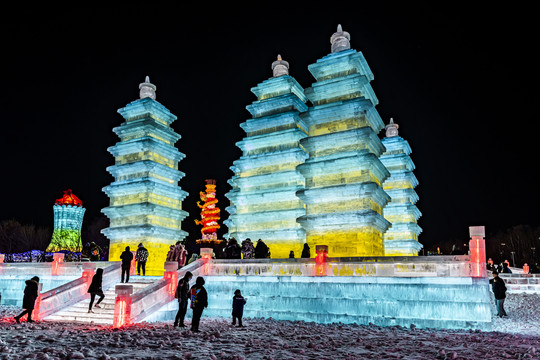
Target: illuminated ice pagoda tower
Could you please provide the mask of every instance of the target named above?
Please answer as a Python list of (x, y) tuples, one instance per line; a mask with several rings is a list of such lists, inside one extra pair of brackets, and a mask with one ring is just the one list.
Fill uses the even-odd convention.
[(250, 90), (257, 96), (257, 101), (246, 107), (253, 117), (240, 125), (248, 136), (236, 144), (243, 152), (241, 158), (233, 163), (232, 169), (234, 176), (228, 181), (233, 189), (226, 194), (232, 205), (225, 209), (231, 214), (225, 223), (228, 227), (228, 238), (233, 237), (240, 242), (248, 238), (254, 242), (260, 238), (269, 246), (272, 258), (286, 258), (292, 249), (298, 257), (305, 241), (305, 232), (295, 219), (305, 214), (304, 205), (295, 194), (304, 187), (304, 179), (296, 169), (297, 165), (303, 163), (307, 156), (306, 152), (299, 147), (299, 141), (307, 136), (307, 128), (299, 116), (299, 112), (307, 111), (306, 100), (303, 89), (295, 79), (289, 75), (289, 64), (278, 56), (277, 60), (272, 63), (273, 77), (259, 84)]
[(385, 219), (391, 222), (391, 226), (384, 235), (385, 255), (395, 255), (416, 256), (422, 247), (418, 241), (418, 237), (422, 230), (417, 223), (421, 215), (415, 204), (418, 200), (418, 196), (414, 189), (418, 185), (418, 181), (413, 173), (415, 166), (410, 157), (411, 149), (407, 141), (398, 135), (398, 125), (391, 119), (386, 128), (386, 136), (382, 141), (387, 151), (379, 158), (389, 171), (390, 175), (383, 184), (384, 190), (391, 196), (391, 200), (383, 211)]
[(309, 127), (309, 136), (299, 142), (309, 153), (309, 159), (297, 168), (305, 178), (305, 189), (297, 193), (306, 205), (306, 214), (297, 220), (306, 231), (306, 240), (314, 257), (315, 245), (328, 245), (328, 257), (364, 256), (384, 256), (383, 234), (391, 224), (383, 218), (383, 209), (390, 198), (380, 186), (390, 174), (378, 158), (385, 150), (377, 135), (385, 126), (375, 107), (378, 101), (370, 85), (373, 75), (362, 53), (350, 48), (350, 35), (339, 27), (331, 38), (331, 53), (307, 67), (316, 80), (305, 92), (312, 105), (301, 117)]
[(110, 226), (102, 231), (110, 240), (109, 260), (117, 262), (126, 245), (135, 251), (140, 242), (150, 251), (146, 267), (147, 275), (163, 275), (166, 255), (172, 244), (185, 238), (187, 233), (181, 229), (181, 222), (188, 214), (182, 210), (182, 201), (188, 194), (178, 186), (178, 181), (185, 175), (178, 170), (178, 162), (186, 156), (179, 152), (174, 145), (180, 139), (180, 135), (174, 132), (170, 125), (178, 118), (157, 101), (155, 93), (156, 88), (147, 78), (140, 86), (140, 99), (132, 102), (118, 111), (126, 121), (113, 130), (122, 140), (107, 150), (115, 157), (115, 165), (106, 168), (116, 180), (102, 189), (110, 197), (110, 206), (101, 210), (110, 220)]
[(53, 207), (54, 219), (54, 227), (51, 242), (46, 250), (48, 252), (58, 252), (63, 251), (80, 252), (82, 248), (81, 239), (81, 230), (85, 209), (82, 205), (82, 201), (72, 193), (71, 188), (64, 192), (63, 198), (57, 199)]

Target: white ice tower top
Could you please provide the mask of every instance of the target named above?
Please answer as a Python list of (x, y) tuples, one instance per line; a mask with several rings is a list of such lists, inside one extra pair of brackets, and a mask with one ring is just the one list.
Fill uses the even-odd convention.
[(281, 55), (277, 55), (277, 60), (273, 62), (271, 66), (273, 73), (273, 77), (277, 77), (285, 75), (289, 75), (289, 63), (286, 61), (282, 60), (282, 59)]
[(331, 52), (334, 53), (350, 49), (350, 34), (347, 32), (342, 30), (342, 28), (340, 24), (339, 24), (337, 28), (337, 32), (336, 32), (332, 35), (330, 40), (331, 44)]
[(398, 131), (399, 125), (394, 123), (393, 118), (390, 118), (390, 122), (389, 124), (385, 126), (386, 133), (386, 137), (393, 137), (398, 136)]
[(154, 84), (150, 83), (149, 76), (146, 76), (145, 80), (146, 81), (140, 84), (139, 83), (140, 95), (140, 99), (142, 99), (148, 97), (154, 100), (156, 99), (156, 87)]

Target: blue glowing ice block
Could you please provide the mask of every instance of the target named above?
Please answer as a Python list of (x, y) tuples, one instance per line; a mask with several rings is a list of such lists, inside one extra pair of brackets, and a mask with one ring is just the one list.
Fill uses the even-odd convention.
[(306, 214), (296, 219), (306, 231), (306, 238), (314, 256), (315, 245), (329, 245), (328, 256), (336, 257), (384, 255), (383, 234), (390, 224), (382, 215), (382, 210), (390, 199), (380, 185), (390, 174), (378, 157), (386, 150), (377, 135), (384, 125), (375, 107), (378, 101), (370, 85), (373, 75), (362, 53), (349, 48), (347, 33), (340, 30), (331, 37), (333, 52), (307, 67), (317, 81), (304, 92), (314, 106), (300, 116), (307, 123), (309, 136), (300, 141), (301, 146), (308, 151), (309, 157), (304, 164), (297, 165), (297, 170), (305, 177), (305, 189), (296, 193), (306, 205)]
[(236, 144), (242, 150), (243, 156), (234, 162), (231, 168), (235, 175), (229, 180), (232, 190), (226, 194), (232, 205), (225, 209), (231, 216), (224, 222), (228, 228), (227, 238), (236, 238), (239, 242), (249, 237), (254, 241), (262, 238), (270, 249), (272, 258), (287, 258), (291, 249), (299, 256), (305, 241), (305, 232), (295, 219), (305, 214), (304, 206), (295, 193), (304, 188), (304, 179), (296, 170), (297, 165), (303, 163), (308, 154), (299, 146), (299, 141), (306, 136), (307, 128), (298, 115), (307, 109), (306, 100), (303, 89), (294, 78), (288, 75), (288, 63), (279, 58), (273, 64), (274, 76), (251, 89), (258, 99), (246, 108), (254, 117), (241, 124), (247, 136)]
[(180, 135), (174, 132), (170, 125), (177, 117), (155, 99), (155, 86), (147, 81), (141, 85), (141, 98), (118, 110), (126, 121), (120, 126), (112, 129), (122, 140), (107, 150), (115, 157), (115, 165), (106, 168), (116, 180), (102, 189), (110, 197), (110, 206), (101, 210), (110, 220), (110, 226), (102, 231), (111, 240), (109, 260), (117, 260), (128, 244), (134, 251), (139, 243), (143, 243), (150, 253), (146, 268), (149, 275), (162, 275), (167, 253), (171, 245), (187, 236), (186, 232), (181, 229), (181, 222), (188, 215), (182, 208), (182, 202), (188, 194), (178, 186), (178, 182), (184, 175), (178, 168), (178, 163), (186, 156), (177, 150), (174, 144), (180, 139)]
[(379, 158), (390, 172), (390, 177), (386, 179), (383, 185), (384, 190), (391, 196), (391, 201), (384, 209), (383, 213), (385, 218), (392, 223), (391, 227), (384, 233), (385, 255), (417, 255), (422, 246), (418, 241), (418, 237), (422, 230), (417, 223), (421, 213), (415, 205), (418, 200), (418, 196), (414, 189), (419, 183), (413, 173), (415, 166), (410, 157), (411, 149), (407, 141), (398, 135), (398, 125), (391, 121), (386, 127), (386, 136), (382, 141), (387, 151)]

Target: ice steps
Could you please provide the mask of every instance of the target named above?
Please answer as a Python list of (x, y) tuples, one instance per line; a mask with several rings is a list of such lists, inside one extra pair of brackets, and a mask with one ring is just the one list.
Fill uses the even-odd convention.
[[(90, 299), (89, 297), (79, 302), (49, 316), (44, 319), (46, 321), (71, 322), (78, 323), (84, 323), (100, 325), (112, 325), (113, 323), (115, 299), (115, 283), (104, 291), (105, 298), (103, 300), (100, 304), (101, 308), (93, 308), (93, 313), (88, 313), (88, 310)], [(142, 277), (131, 277), (128, 284), (133, 286), (133, 294), (154, 283), (155, 279), (146, 279)], [(96, 297), (94, 304), (97, 302), (98, 297)]]

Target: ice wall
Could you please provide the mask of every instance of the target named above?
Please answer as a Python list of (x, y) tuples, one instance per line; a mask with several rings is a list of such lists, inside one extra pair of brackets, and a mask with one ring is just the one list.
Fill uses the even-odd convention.
[[(419, 327), (490, 330), (491, 324), (491, 306), (487, 278), (455, 277), (426, 277), (408, 278), (386, 277), (318, 277), (290, 276), (207, 276), (205, 285), (209, 295), (209, 306), (203, 315), (207, 317), (231, 317), (232, 297), (236, 289), (240, 289), (248, 300), (244, 310), (244, 317), (255, 317), (272, 318), (280, 320), (299, 320), (326, 323), (340, 322), (344, 323), (373, 324), (384, 326), (398, 325), (407, 326), (414, 324)], [(177, 308), (177, 302), (172, 302), (148, 318), (147, 321), (174, 320)]]

